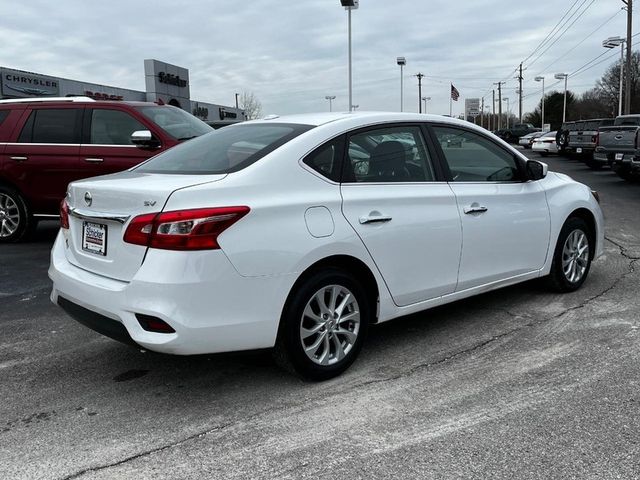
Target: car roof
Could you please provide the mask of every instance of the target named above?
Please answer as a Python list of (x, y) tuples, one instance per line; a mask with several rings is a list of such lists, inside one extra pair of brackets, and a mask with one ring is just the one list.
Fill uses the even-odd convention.
[(95, 100), (89, 97), (83, 96), (73, 96), (71, 97), (32, 97), (16, 99), (10, 99), (0, 100), (0, 105), (38, 104), (39, 105), (56, 105), (74, 103), (85, 103), (90, 104), (93, 106), (116, 105), (123, 104), (133, 106), (171, 106), (169, 105), (162, 105), (152, 102), (134, 101), (112, 100)]
[(331, 123), (341, 123), (356, 124), (360, 123), (364, 125), (386, 122), (423, 122), (427, 121), (431, 122), (444, 123), (469, 127), (479, 127), (473, 123), (441, 115), (410, 113), (372, 111), (368, 112), (334, 112), (312, 113), (285, 115), (281, 116), (277, 115), (269, 115), (261, 119), (247, 121), (243, 124), (276, 123), (301, 124), (305, 125), (318, 126), (325, 125)]

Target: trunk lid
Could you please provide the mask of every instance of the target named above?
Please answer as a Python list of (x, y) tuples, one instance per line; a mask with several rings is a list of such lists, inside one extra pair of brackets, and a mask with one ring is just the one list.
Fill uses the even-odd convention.
[(123, 235), (130, 220), (139, 215), (160, 212), (173, 192), (188, 187), (218, 181), (224, 178), (227, 174), (213, 175), (178, 175), (139, 173), (134, 171), (121, 173), (74, 182), (69, 185), (67, 201), (70, 210), (69, 221), (69, 229), (66, 235), (68, 247), (65, 251), (68, 261), (78, 267), (96, 274), (123, 281), (130, 281), (142, 264), (147, 248), (143, 246), (129, 244), (123, 241)]
[(635, 150), (636, 144), (636, 134), (639, 128), (636, 126), (613, 126), (611, 127), (601, 127), (599, 131), (600, 138), (599, 141), (600, 147), (612, 152), (622, 152)]

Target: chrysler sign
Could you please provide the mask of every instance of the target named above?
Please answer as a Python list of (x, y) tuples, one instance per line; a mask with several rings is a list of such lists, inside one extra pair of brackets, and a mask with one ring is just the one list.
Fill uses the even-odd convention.
[(6, 97), (23, 97), (46, 96), (55, 96), (59, 95), (59, 82), (56, 78), (9, 69), (1, 68), (2, 84), (2, 94)]

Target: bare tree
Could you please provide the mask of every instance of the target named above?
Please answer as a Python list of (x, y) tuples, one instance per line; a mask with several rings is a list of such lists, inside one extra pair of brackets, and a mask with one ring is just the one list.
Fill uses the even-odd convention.
[(262, 116), (262, 107), (261, 103), (254, 94), (253, 92), (246, 92), (246, 91), (241, 94), (240, 99), (240, 106), (244, 111), (247, 119), (250, 120), (256, 119)]

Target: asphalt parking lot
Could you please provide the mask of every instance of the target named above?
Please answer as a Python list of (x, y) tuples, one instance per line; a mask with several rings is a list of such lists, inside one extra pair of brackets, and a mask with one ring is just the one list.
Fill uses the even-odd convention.
[(0, 479), (233, 478), (640, 478), (640, 304), (638, 300), (640, 245), (640, 186), (626, 183), (608, 170), (593, 172), (578, 162), (555, 157), (545, 159), (553, 170), (562, 171), (600, 191), (607, 224), (606, 255), (594, 264), (584, 288), (570, 295), (550, 294), (533, 281), (374, 327), (359, 360), (342, 377), (323, 383), (306, 383), (278, 369), (267, 354), (193, 357), (173, 357), (138, 351), (105, 338), (72, 321), (49, 302), (48, 254), (57, 230), (56, 223), (42, 224), (33, 243), (0, 246)]

